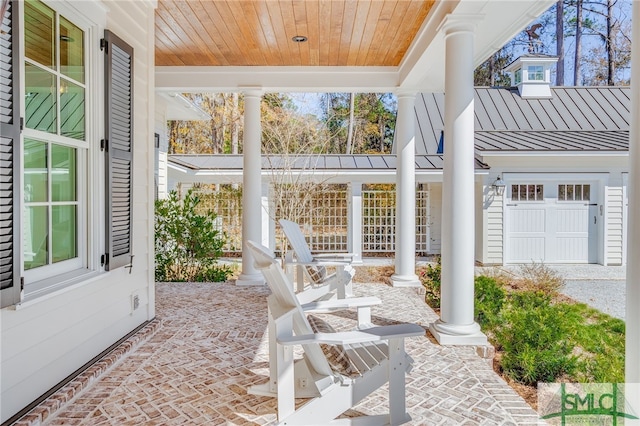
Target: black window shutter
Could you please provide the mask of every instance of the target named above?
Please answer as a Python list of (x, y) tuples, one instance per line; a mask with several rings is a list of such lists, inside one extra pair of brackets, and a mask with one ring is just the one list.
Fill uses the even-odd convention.
[(105, 139), (104, 144), (106, 163), (106, 226), (107, 244), (104, 262), (106, 270), (112, 270), (129, 264), (132, 259), (133, 195), (133, 48), (107, 29), (102, 46), (106, 53), (105, 68), (105, 103)]
[(19, 173), (20, 167), (19, 149), (20, 133), (20, 94), (19, 89), (20, 65), (18, 51), (19, 1), (10, 1), (4, 13), (0, 18), (0, 207), (0, 307), (4, 308), (19, 302), (21, 289), (20, 280), (20, 209), (19, 198), (21, 181)]

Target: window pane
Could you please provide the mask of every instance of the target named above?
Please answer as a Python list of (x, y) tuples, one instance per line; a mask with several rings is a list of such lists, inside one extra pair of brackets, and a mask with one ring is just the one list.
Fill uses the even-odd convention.
[(47, 227), (48, 219), (46, 206), (25, 207), (24, 224), (24, 269), (27, 270), (48, 264), (48, 236)]
[(76, 149), (57, 145), (51, 145), (52, 171), (52, 201), (76, 201)]
[(511, 190), (511, 196), (512, 200), (519, 200), (518, 185), (512, 185)]
[(560, 201), (564, 201), (566, 198), (565, 192), (566, 190), (566, 185), (559, 185), (558, 188), (558, 198)]
[(590, 201), (590, 185), (583, 185), (583, 200), (588, 201)]
[(528, 195), (527, 199), (530, 200), (535, 200), (537, 199), (536, 194), (536, 185), (528, 185)]
[(574, 196), (574, 185), (567, 185), (567, 200), (573, 201), (575, 199)]
[(536, 200), (544, 200), (543, 191), (544, 186), (542, 185), (536, 185)]
[(61, 135), (71, 137), (77, 139), (84, 140), (85, 136), (85, 94), (83, 88), (61, 78), (60, 99), (61, 131)]
[(51, 68), (55, 68), (55, 15), (53, 11), (42, 3), (38, 1), (29, 0), (24, 3), (25, 27), (25, 56), (43, 65)]
[(60, 71), (65, 75), (81, 83), (84, 83), (84, 42), (83, 31), (63, 17), (60, 17), (60, 63), (61, 67)]
[(51, 133), (57, 133), (57, 127), (56, 116), (57, 118), (56, 106), (57, 98), (55, 76), (50, 73), (32, 65), (25, 64), (25, 97), (26, 127)]
[(77, 231), (76, 206), (72, 205), (68, 206), (52, 206), (52, 253), (53, 263), (77, 257)]
[(48, 198), (48, 173), (47, 166), (48, 162), (47, 157), (47, 144), (33, 140), (25, 139), (24, 146), (24, 198), (25, 202), (46, 202)]
[(577, 201), (581, 201), (582, 199), (582, 185), (575, 185), (575, 192), (574, 190), (575, 196), (575, 200)]

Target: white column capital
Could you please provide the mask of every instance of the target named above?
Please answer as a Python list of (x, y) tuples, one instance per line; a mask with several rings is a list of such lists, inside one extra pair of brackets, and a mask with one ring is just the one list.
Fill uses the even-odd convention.
[(264, 92), (262, 88), (263, 87), (255, 86), (247, 86), (243, 87), (239, 87), (240, 91), (244, 94), (245, 98), (250, 97), (260, 97), (262, 96)]
[(443, 31), (446, 37), (453, 34), (463, 32), (469, 32), (474, 33), (478, 22), (482, 20), (485, 15), (473, 14), (456, 14), (458, 15), (447, 14), (438, 28), (437, 32)]
[(398, 100), (403, 99), (407, 99), (407, 98), (411, 99), (415, 101), (416, 95), (417, 97), (417, 92), (413, 90), (403, 89), (396, 89), (395, 93)]

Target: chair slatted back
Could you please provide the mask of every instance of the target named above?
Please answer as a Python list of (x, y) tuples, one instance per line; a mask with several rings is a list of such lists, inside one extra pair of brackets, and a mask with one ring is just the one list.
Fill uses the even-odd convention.
[(295, 254), (298, 261), (305, 263), (311, 262), (314, 260), (308, 244), (298, 224), (294, 222), (284, 219), (280, 219), (279, 222), (285, 235), (287, 238)]
[[(293, 331), (294, 335), (298, 336), (312, 334), (314, 333), (295, 294), (294, 293), (286, 275), (272, 252), (266, 247), (252, 241), (248, 241), (247, 244), (253, 255), (255, 260), (255, 267), (261, 271), (272, 293), (272, 299), (277, 305), (278, 310), (281, 312), (295, 311), (292, 317)], [(313, 369), (318, 373), (324, 375), (332, 375), (332, 370), (318, 344), (308, 344), (302, 346)]]

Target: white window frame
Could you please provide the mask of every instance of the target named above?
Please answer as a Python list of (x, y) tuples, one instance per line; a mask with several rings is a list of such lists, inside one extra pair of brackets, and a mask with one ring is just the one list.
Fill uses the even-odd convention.
[[(544, 81), (545, 79), (545, 70), (543, 65), (528, 65), (527, 70), (527, 80), (530, 81)], [(536, 78), (539, 77), (541, 78)]]
[[(102, 116), (104, 112), (103, 99), (103, 54), (100, 50), (100, 39), (106, 25), (106, 9), (101, 2), (93, 0), (81, 1), (60, 1), (40, 0), (46, 5), (81, 29), (84, 33), (85, 76), (84, 80), (85, 94), (85, 137), (84, 141), (32, 129), (24, 128), (21, 136), (22, 140), (20, 155), (24, 158), (23, 143), (26, 138), (77, 148), (77, 213), (78, 257), (76, 258), (24, 271), (24, 249), (20, 249), (21, 274), (24, 278), (24, 302), (83, 281), (96, 274), (100, 266), (96, 259), (104, 244), (104, 229), (105, 225), (103, 196), (104, 192), (104, 168), (99, 143), (103, 129)], [(25, 55), (25, 43), (24, 8), (21, 8), (20, 60), (22, 64), (33, 63)], [(21, 70), (21, 98), (26, 98), (24, 65)], [(26, 117), (26, 104), (21, 102), (21, 117)], [(24, 201), (24, 188), (20, 187), (20, 197)], [(60, 75), (60, 70), (56, 69), (53, 74)], [(23, 164), (20, 173), (24, 175)], [(21, 215), (25, 208), (23, 204)]]

